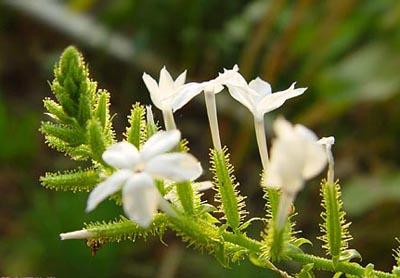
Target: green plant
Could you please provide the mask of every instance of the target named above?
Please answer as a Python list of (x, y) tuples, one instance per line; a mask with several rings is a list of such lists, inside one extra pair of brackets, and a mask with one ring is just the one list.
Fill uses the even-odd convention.
[[(215, 79), (199, 83), (194, 82), (185, 84), (186, 71), (174, 81), (164, 67), (161, 71), (159, 84), (146, 73), (143, 78), (156, 107), (162, 110), (167, 131), (162, 131), (155, 123), (150, 108), (146, 109), (140, 104), (133, 105), (124, 141), (116, 143), (109, 108), (110, 94), (97, 88), (96, 83), (90, 80), (88, 70), (80, 53), (72, 46), (64, 51), (55, 69), (55, 78), (51, 85), (56, 101), (47, 98), (43, 102), (52, 121), (42, 123), (41, 130), (50, 146), (89, 166), (62, 173), (48, 173), (40, 179), (44, 186), (51, 189), (67, 191), (91, 191), (88, 201), (87, 211), (93, 210), (98, 203), (108, 198), (121, 205), (129, 218), (122, 216), (112, 221), (88, 223), (82, 230), (61, 234), (61, 239), (86, 239), (89, 247), (95, 250), (105, 243), (155, 235), (161, 237), (167, 228), (175, 231), (188, 245), (213, 255), (224, 266), (247, 259), (255, 264), (275, 271), (284, 277), (292, 277), (280, 268), (280, 262), (293, 261), (303, 266), (297, 277), (313, 277), (313, 270), (322, 270), (335, 273), (334, 278), (344, 274), (350, 277), (399, 277), (399, 250), (395, 251), (396, 264), (392, 273), (377, 271), (371, 263), (364, 267), (350, 260), (360, 256), (356, 250), (348, 249), (348, 242), (351, 238), (342, 205), (339, 183), (334, 182), (332, 147), (333, 138), (324, 138), (319, 141), (313, 132), (301, 125), (292, 125), (281, 117), (274, 122), (274, 129), (277, 136), (272, 145), (270, 159), (267, 150), (263, 120), (263, 114), (279, 107), (288, 99), (303, 93), (305, 88), (294, 89), (294, 85), (287, 90), (272, 94), (269, 84), (257, 78), (248, 84), (238, 72), (238, 67), (223, 72)], [(263, 168), (262, 183), (267, 201), (265, 227), (258, 240), (249, 237), (245, 231), (255, 218), (245, 219), (248, 213), (230, 162), (228, 148), (222, 147), (218, 126), (215, 95), (223, 90), (224, 86), (228, 87), (230, 94), (249, 109), (255, 115), (255, 125)], [(214, 180), (212, 185), (208, 182), (198, 183), (194, 181), (201, 175), (202, 169), (199, 162), (189, 154), (185, 141), (181, 139), (172, 114), (200, 92), (204, 92), (213, 143), (210, 156)], [(324, 258), (305, 253), (300, 246), (311, 241), (299, 236), (294, 223), (293, 202), (306, 181), (321, 172), (328, 162), (329, 167), (327, 179), (323, 181), (321, 191), (323, 211), (321, 228), (323, 241), (328, 257)], [(201, 191), (213, 186), (217, 192), (217, 208), (201, 200)], [(219, 218), (215, 217), (215, 212), (223, 215)]]

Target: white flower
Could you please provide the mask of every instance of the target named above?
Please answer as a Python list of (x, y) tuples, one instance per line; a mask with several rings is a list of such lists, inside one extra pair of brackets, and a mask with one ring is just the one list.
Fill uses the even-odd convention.
[(272, 187), (278, 187), (288, 194), (295, 195), (303, 187), (304, 181), (310, 179), (320, 173), (325, 166), (327, 161), (324, 149), (321, 145), (317, 143), (317, 137), (313, 132), (302, 125), (293, 125), (281, 117), (274, 122), (274, 130), (277, 136), (273, 143), (271, 151), (271, 159), (267, 167), (265, 185)]
[(202, 92), (202, 91), (209, 92), (216, 94), (222, 91), (224, 87), (227, 83), (239, 85), (244, 85), (247, 83), (242, 76), (238, 72), (239, 68), (236, 64), (231, 70), (224, 69), (224, 73), (219, 73), (218, 77), (214, 79), (208, 81), (200, 82), (191, 82), (186, 84), (182, 87), (178, 96), (174, 100), (172, 105), (173, 111), (175, 111), (181, 108), (195, 96)]
[(150, 93), (151, 100), (158, 109), (163, 110), (172, 110), (172, 104), (176, 98), (180, 96), (180, 90), (184, 84), (186, 79), (186, 70), (178, 76), (176, 80), (174, 81), (164, 65), (164, 67), (161, 70), (158, 84), (151, 76), (146, 73), (144, 73), (142, 77), (147, 88)]
[(101, 183), (90, 193), (87, 204), (87, 211), (93, 210), (98, 204), (109, 196), (122, 189), (122, 198), (124, 210), (128, 217), (133, 220), (141, 226), (146, 227), (151, 223), (153, 216), (160, 204), (163, 200), (154, 183), (154, 179), (165, 179), (177, 182), (196, 179), (201, 175), (202, 171), (201, 165), (192, 155), (185, 153), (167, 153), (177, 145), (180, 139), (180, 133), (178, 130), (166, 131), (162, 131), (158, 132), (148, 139), (139, 152), (135, 146), (125, 141), (117, 143), (111, 146), (104, 152), (102, 157), (105, 162), (118, 170)]
[(245, 83), (243, 85), (239, 85), (236, 81), (236, 83), (227, 82), (227, 86), (232, 97), (248, 108), (253, 114), (256, 119), (260, 119), (263, 118), (264, 114), (276, 109), (283, 105), (286, 100), (302, 94), (308, 88), (300, 88), (294, 89), (295, 83), (294, 83), (286, 90), (273, 93), (271, 87), (269, 83), (257, 77), (256, 79), (252, 80), (249, 84)]

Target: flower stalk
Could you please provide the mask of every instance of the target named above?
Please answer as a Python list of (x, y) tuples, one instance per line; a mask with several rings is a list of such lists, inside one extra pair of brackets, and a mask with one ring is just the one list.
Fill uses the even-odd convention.
[(219, 130), (217, 115), (216, 102), (215, 95), (214, 93), (209, 91), (205, 91), (205, 100), (207, 112), (210, 128), (214, 149), (219, 151), (222, 149), (220, 137)]
[(176, 126), (173, 114), (172, 109), (163, 109), (162, 112), (165, 128), (168, 131), (176, 129)]
[(260, 157), (262, 164), (263, 170), (267, 169), (269, 158), (267, 144), (265, 132), (264, 118), (258, 118), (254, 117), (254, 122), (256, 138), (258, 146)]

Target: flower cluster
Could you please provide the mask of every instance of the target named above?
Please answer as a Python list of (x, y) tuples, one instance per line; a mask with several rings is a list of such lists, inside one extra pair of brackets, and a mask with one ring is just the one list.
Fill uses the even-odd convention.
[[(95, 250), (104, 243), (154, 234), (162, 235), (165, 229), (170, 228), (190, 245), (214, 255), (225, 266), (246, 258), (255, 264), (275, 271), (284, 277), (292, 277), (273, 264), (282, 260), (300, 262), (304, 267), (295, 277), (314, 277), (313, 268), (334, 272), (336, 278), (343, 274), (353, 277), (399, 277), (400, 267), (398, 251), (396, 257), (398, 262), (391, 274), (374, 270), (371, 264), (365, 267), (349, 261), (360, 256), (356, 250), (347, 248), (351, 239), (341, 199), (340, 186), (334, 179), (334, 160), (331, 148), (335, 140), (333, 136), (319, 139), (314, 132), (300, 124), (292, 124), (280, 116), (273, 123), (274, 136), (269, 156), (264, 115), (280, 107), (289, 99), (303, 94), (307, 88), (295, 88), (295, 82), (288, 89), (273, 93), (270, 84), (258, 77), (249, 82), (241, 75), (237, 65), (220, 73), (213, 79), (201, 82), (186, 82), (186, 70), (174, 80), (164, 66), (161, 70), (158, 82), (145, 72), (142, 78), (155, 107), (162, 111), (165, 130), (161, 130), (155, 122), (151, 108), (136, 104), (132, 108), (124, 140), (117, 143), (112, 125), (108, 92), (96, 89), (97, 84), (90, 79), (82, 57), (75, 48), (71, 47), (64, 52), (55, 70), (55, 78), (50, 87), (58, 100), (45, 99), (44, 104), (52, 121), (42, 123), (41, 130), (50, 146), (69, 155), (74, 160), (91, 162), (92, 167), (64, 172), (48, 173), (41, 179), (43, 186), (57, 190), (90, 191), (86, 211), (93, 211), (103, 200), (110, 199), (121, 205), (126, 216), (114, 221), (88, 224), (84, 229), (60, 234), (61, 239), (87, 239), (88, 246)], [(257, 218), (244, 219), (248, 214), (244, 198), (240, 193), (227, 147), (222, 147), (218, 124), (216, 95), (225, 90), (237, 101), (247, 108), (252, 114), (262, 168), (261, 183), (267, 200), (265, 226), (260, 240), (249, 238), (245, 229)], [(328, 165), (327, 177), (321, 184), (322, 208), (321, 240), (329, 258), (322, 258), (304, 253), (300, 247), (309, 240), (299, 237), (294, 230), (293, 217), (290, 213), (293, 202), (308, 180), (317, 176)], [(195, 182), (204, 173), (200, 163), (189, 151), (174, 120), (174, 113), (202, 92), (204, 96), (213, 146), (209, 157), (214, 181)], [(200, 192), (211, 188), (216, 189), (215, 204), (209, 204), (203, 200)]]
[[(160, 131), (148, 139), (146, 143), (139, 150), (133, 145), (125, 141), (114, 144), (107, 148), (102, 156), (104, 162), (115, 169), (114, 173), (98, 185), (89, 196), (87, 204), (87, 212), (92, 211), (103, 200), (121, 190), (123, 207), (125, 212), (128, 217), (143, 227), (149, 226), (158, 207), (169, 213), (173, 213), (167, 202), (161, 195), (155, 185), (154, 179), (160, 179), (177, 182), (196, 179), (203, 173), (199, 162), (190, 154), (177, 152), (169, 153), (179, 143), (180, 135), (173, 118), (173, 113), (185, 105), (194, 97), (202, 92), (210, 96), (213, 101), (215, 94), (220, 93), (226, 85), (231, 96), (250, 110), (254, 117), (256, 124), (256, 131), (264, 169), (267, 174), (264, 185), (268, 187), (282, 188), (283, 196), (290, 196), (289, 201), (286, 205), (290, 204), (296, 194), (303, 186), (304, 180), (314, 177), (322, 170), (326, 162), (326, 156), (314, 133), (301, 125), (293, 126), (282, 118), (275, 121), (274, 130), (277, 136), (271, 151), (271, 161), (267, 162), (268, 158), (263, 120), (264, 114), (282, 106), (286, 100), (302, 94), (307, 88), (294, 88), (295, 82), (286, 90), (273, 93), (270, 84), (258, 77), (248, 83), (239, 72), (237, 64), (231, 70), (226, 69), (214, 79), (200, 83), (194, 82), (185, 83), (186, 77), (186, 71), (180, 74), (175, 82), (165, 67), (161, 69), (158, 83), (149, 74), (143, 73), (143, 80), (149, 92), (154, 105), (163, 112), (165, 126), (168, 131)], [(208, 112), (212, 133), (219, 138), (216, 115), (216, 110)], [(287, 208), (283, 206), (280, 210), (281, 215), (279, 223), (283, 224), (286, 217)], [(214, 148), (221, 148), (219, 141)], [(147, 113), (152, 117), (150, 108)], [(262, 123), (261, 130), (258, 124)]]

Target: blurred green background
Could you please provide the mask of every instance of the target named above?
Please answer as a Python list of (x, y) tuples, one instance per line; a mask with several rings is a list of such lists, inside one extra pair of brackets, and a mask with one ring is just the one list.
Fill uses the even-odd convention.
[[(119, 135), (124, 130), (130, 106), (135, 102), (151, 103), (141, 77), (144, 70), (156, 77), (162, 65), (166, 65), (175, 74), (187, 68), (190, 80), (208, 80), (223, 68), (238, 64), (247, 79), (259, 76), (267, 80), (277, 89), (285, 89), (294, 81), (309, 88), (305, 95), (289, 101), (284, 107), (267, 116), (268, 132), (272, 120), (279, 114), (315, 129), (320, 136), (335, 135), (337, 143), (334, 147), (337, 175), (343, 187), (343, 195), (354, 240), (350, 245), (363, 255), (364, 262), (373, 262), (378, 269), (391, 270), (391, 249), (395, 247), (395, 237), (400, 235), (400, 2), (396, 0), (347, 0), (325, 1), (306, 0), (232, 1), (225, 0), (173, 1), (155, 0), (139, 1), (131, 0), (0, 0), (0, 276), (113, 277), (276, 277), (246, 262), (227, 270), (220, 267), (213, 258), (188, 249), (170, 232), (163, 239), (168, 248), (156, 238), (103, 246), (94, 257), (82, 241), (60, 242), (58, 233), (81, 228), (84, 221), (112, 219), (123, 212), (111, 202), (101, 205), (97, 211), (88, 215), (83, 212), (87, 194), (52, 192), (42, 188), (37, 179), (46, 172), (71, 168), (77, 165), (44, 145), (44, 138), (37, 131), (43, 118), (42, 98), (52, 95), (47, 82), (51, 80), (53, 67), (63, 49), (70, 44), (76, 45), (84, 54), (94, 79), (112, 94), (112, 112), (117, 113), (114, 123)], [(260, 166), (250, 113), (223, 93), (217, 96), (222, 140), (231, 150), (242, 193), (248, 196), (246, 203), (254, 216), (263, 216), (262, 193), (258, 184)], [(204, 168), (208, 167), (208, 148), (211, 144), (202, 97), (198, 98), (176, 113), (177, 124), (191, 143), (192, 152), (203, 161)], [(309, 183), (296, 202), (298, 228), (314, 243), (313, 251), (321, 255), (320, 242), (314, 238), (319, 235), (319, 181), (315, 179)], [(252, 234), (257, 237), (262, 227), (254, 225)]]

